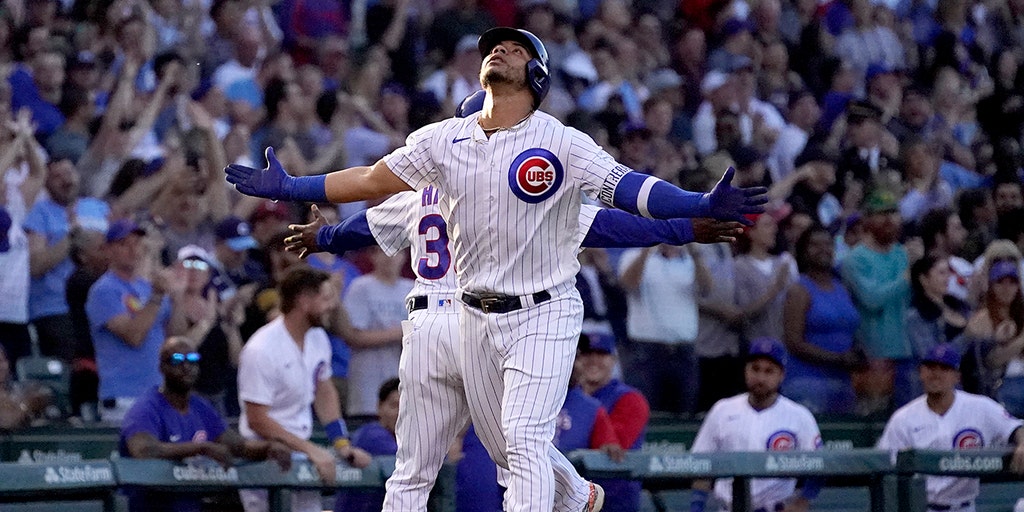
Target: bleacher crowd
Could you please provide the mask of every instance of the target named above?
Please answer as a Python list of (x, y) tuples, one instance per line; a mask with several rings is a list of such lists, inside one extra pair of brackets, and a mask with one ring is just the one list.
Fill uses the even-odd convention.
[[(389, 258), (375, 248), (348, 255), (317, 254), (303, 260), (283, 248), (288, 224), (307, 222), (309, 206), (246, 198), (225, 183), (222, 169), (231, 162), (262, 167), (264, 147), (273, 146), (288, 172), (304, 176), (376, 162), (422, 125), (451, 116), (462, 97), (479, 90), (477, 36), (496, 24), (522, 27), (541, 37), (551, 56), (552, 89), (541, 108), (591, 136), (622, 163), (692, 190), (709, 190), (725, 168), (734, 166), (739, 186), (767, 185), (771, 202), (736, 244), (583, 251), (577, 284), (585, 303), (584, 334), (613, 337), (623, 380), (641, 391), (654, 410), (694, 415), (743, 390), (743, 365), (748, 341), (765, 336), (783, 341), (790, 356), (781, 392), (817, 414), (886, 414), (922, 392), (916, 364), (937, 345), (953, 342), (962, 353), (963, 389), (994, 397), (1017, 417), (1024, 416), (1024, 194), (1024, 0), (349, 0), (7, 0), (0, 5), (0, 338), (10, 369), (0, 373), (0, 428), (14, 428), (55, 413), (39, 390), (12, 382), (18, 360), (38, 353), (71, 367), (68, 416), (117, 424), (136, 398), (160, 382), (159, 347), (172, 334), (194, 341), (201, 373), (194, 389), (226, 416), (237, 416), (236, 375), (239, 354), (251, 333), (281, 313), (277, 285), (290, 268), (306, 265), (331, 273), (333, 377), (347, 416), (376, 416), (379, 386), (397, 375), (406, 295), (411, 288), (408, 257)], [(368, 205), (319, 205), (333, 223)]]

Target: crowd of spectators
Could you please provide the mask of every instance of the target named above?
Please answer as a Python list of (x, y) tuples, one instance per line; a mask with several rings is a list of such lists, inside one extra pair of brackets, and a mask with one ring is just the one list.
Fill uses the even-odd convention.
[[(552, 89), (541, 108), (591, 136), (622, 163), (693, 190), (707, 190), (727, 166), (735, 166), (739, 185), (768, 185), (772, 202), (737, 244), (621, 251), (586, 250), (577, 282), (586, 305), (585, 333), (616, 336), (623, 380), (641, 390), (655, 410), (693, 414), (741, 390), (743, 353), (749, 340), (766, 336), (783, 339), (793, 359), (783, 390), (818, 414), (888, 411), (921, 392), (913, 368), (930, 347), (950, 340), (964, 350), (964, 387), (999, 398), (1014, 415), (1024, 412), (1024, 304), (1020, 286), (1024, 243), (1024, 71), (1024, 0), (659, 0), (383, 0), (338, 2), (322, 0), (5, 0), (0, 7), (0, 339), (10, 364), (35, 352), (65, 361), (72, 369), (72, 413), (117, 422), (143, 392), (160, 381), (159, 346), (168, 335), (196, 341), (203, 365), (195, 389), (223, 415), (239, 415), (235, 373), (243, 345), (256, 330), (281, 314), (276, 286), (289, 268), (305, 264), (330, 273), (337, 293), (331, 335), (333, 380), (349, 413), (375, 415), (377, 386), (396, 375), (408, 264), (367, 251), (344, 257), (319, 255), (304, 261), (284, 249), (283, 232), (306, 217), (309, 205), (267, 202), (239, 194), (224, 182), (222, 168), (231, 163), (260, 166), (265, 146), (273, 146), (289, 173), (305, 175), (372, 163), (398, 146), (417, 127), (450, 116), (460, 99), (479, 89), (477, 36), (492, 25), (520, 26), (538, 35), (549, 50)], [(366, 205), (319, 205), (334, 222)]]

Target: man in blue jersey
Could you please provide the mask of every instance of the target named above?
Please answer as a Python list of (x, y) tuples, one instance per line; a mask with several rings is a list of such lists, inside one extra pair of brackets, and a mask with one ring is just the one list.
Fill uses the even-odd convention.
[[(164, 381), (162, 385), (153, 387), (140, 396), (126, 414), (121, 428), (119, 451), (122, 456), (136, 458), (155, 458), (179, 461), (196, 456), (207, 457), (226, 467), (231, 465), (234, 457), (258, 460), (270, 458), (278, 462), (284, 471), (291, 465), (291, 450), (278, 441), (245, 440), (236, 431), (227, 427), (224, 421), (208, 401), (192, 392), (199, 375), (199, 355), (193, 343), (182, 337), (170, 337), (160, 349), (160, 370)], [(180, 494), (169, 495), (142, 489), (129, 489), (129, 509), (133, 512), (188, 512), (200, 510), (200, 500), (196, 497)]]

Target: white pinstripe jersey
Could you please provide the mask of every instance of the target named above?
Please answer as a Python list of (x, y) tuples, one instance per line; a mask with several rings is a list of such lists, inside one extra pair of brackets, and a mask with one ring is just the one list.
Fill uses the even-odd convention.
[(383, 158), (390, 170), (416, 190), (434, 184), (447, 195), (439, 202), (443, 218), (447, 219), (459, 287), (469, 292), (525, 295), (552, 288), (572, 280), (580, 267), (575, 254), (583, 238), (576, 227), (583, 192), (610, 205), (616, 184), (629, 169), (617, 163), (587, 135), (563, 125), (550, 115), (537, 111), (514, 130), (499, 131), (488, 139), (477, 122), (479, 114), (446, 120), (421, 128), (408, 137), (406, 145)]
[[(916, 448), (946, 450), (963, 450), (1002, 447), (1008, 444), (1014, 431), (1024, 425), (1022, 421), (1010, 415), (1003, 406), (988, 397), (956, 390), (954, 400), (949, 410), (943, 415), (938, 415), (928, 407), (926, 394), (918, 397), (896, 411), (888, 421), (877, 444), (877, 448), (890, 450), (894, 457), (898, 450)], [(926, 483), (928, 502), (940, 504), (956, 504), (976, 498), (980, 490), (978, 478), (927, 476)]]
[[(703, 421), (690, 450), (695, 453), (754, 451), (783, 452), (796, 450), (809, 451), (817, 449), (821, 444), (820, 431), (815, 419), (807, 408), (781, 395), (770, 407), (759, 411), (750, 406), (747, 392), (716, 402)], [(776, 503), (784, 500), (793, 494), (796, 484), (796, 479), (774, 479), (760, 478), (751, 480), (751, 497), (754, 508), (767, 507), (770, 511)], [(717, 498), (731, 506), (732, 496), (732, 478), (721, 478), (716, 480), (714, 490)]]
[[(433, 294), (443, 295), (455, 293), (456, 285), (455, 266), (452, 261), (447, 226), (441, 214), (442, 193), (431, 185), (420, 191), (412, 191), (396, 194), (380, 204), (367, 210), (366, 217), (372, 235), (386, 255), (392, 256), (407, 247), (411, 247), (411, 260), (416, 279), (410, 296)], [(578, 237), (581, 242), (601, 208), (592, 205), (583, 205), (578, 216)]]

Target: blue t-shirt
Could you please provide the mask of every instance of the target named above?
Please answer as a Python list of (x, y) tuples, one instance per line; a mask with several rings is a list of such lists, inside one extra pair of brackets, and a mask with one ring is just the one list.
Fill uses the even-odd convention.
[(490, 457), (482, 443), (475, 433), (475, 429), (471, 426), (464, 437), (462, 446), (463, 452), (463, 457), (458, 463), (456, 469), (456, 510), (460, 512), (502, 512), (502, 507), (504, 489), (497, 483), (497, 467)]
[[(73, 271), (74, 265), (69, 256), (42, 275), (31, 279), (29, 291), (29, 315), (32, 320), (53, 315), (67, 314), (69, 310), (65, 295), (66, 283)], [(45, 236), (47, 246), (52, 246), (65, 238), (71, 230), (66, 208), (56, 203), (50, 197), (38, 201), (27, 215), (23, 224), (25, 231)], [(84, 198), (77, 201), (75, 205), (76, 215), (85, 228), (105, 232), (110, 209), (105, 202), (92, 198)]]
[(159, 349), (165, 338), (165, 326), (170, 316), (170, 299), (164, 297), (156, 319), (139, 347), (131, 347), (107, 328), (107, 323), (116, 316), (127, 313), (134, 315), (144, 307), (153, 291), (150, 283), (138, 277), (125, 281), (109, 270), (98, 279), (89, 292), (85, 308), (93, 340), (99, 377), (99, 398), (138, 397), (151, 387), (159, 385), (163, 380), (159, 370)]
[(36, 136), (43, 140), (64, 124), (65, 118), (58, 108), (41, 97), (40, 93), (27, 66), (21, 64), (8, 76), (8, 81), (12, 88), (11, 103), (11, 112), (16, 112), (26, 106), (32, 113), (32, 119), (36, 126)]
[[(362, 449), (374, 456), (395, 456), (398, 448), (395, 435), (386, 429), (377, 421), (363, 426), (354, 432), (352, 436), (352, 445)], [(383, 490), (339, 490), (336, 494), (335, 512), (373, 512), (382, 510), (385, 494)]]
[[(188, 412), (182, 414), (170, 404), (155, 385), (139, 397), (125, 416), (122, 423), (119, 444), (120, 456), (129, 457), (126, 441), (138, 433), (149, 433), (161, 442), (169, 443), (213, 441), (219, 438), (226, 429), (225, 423), (208, 401), (194, 394), (190, 396)], [(175, 495), (149, 492), (143, 489), (129, 489), (127, 493), (129, 500), (129, 510), (133, 512), (167, 511), (182, 512), (200, 511), (200, 499), (179, 494)]]

